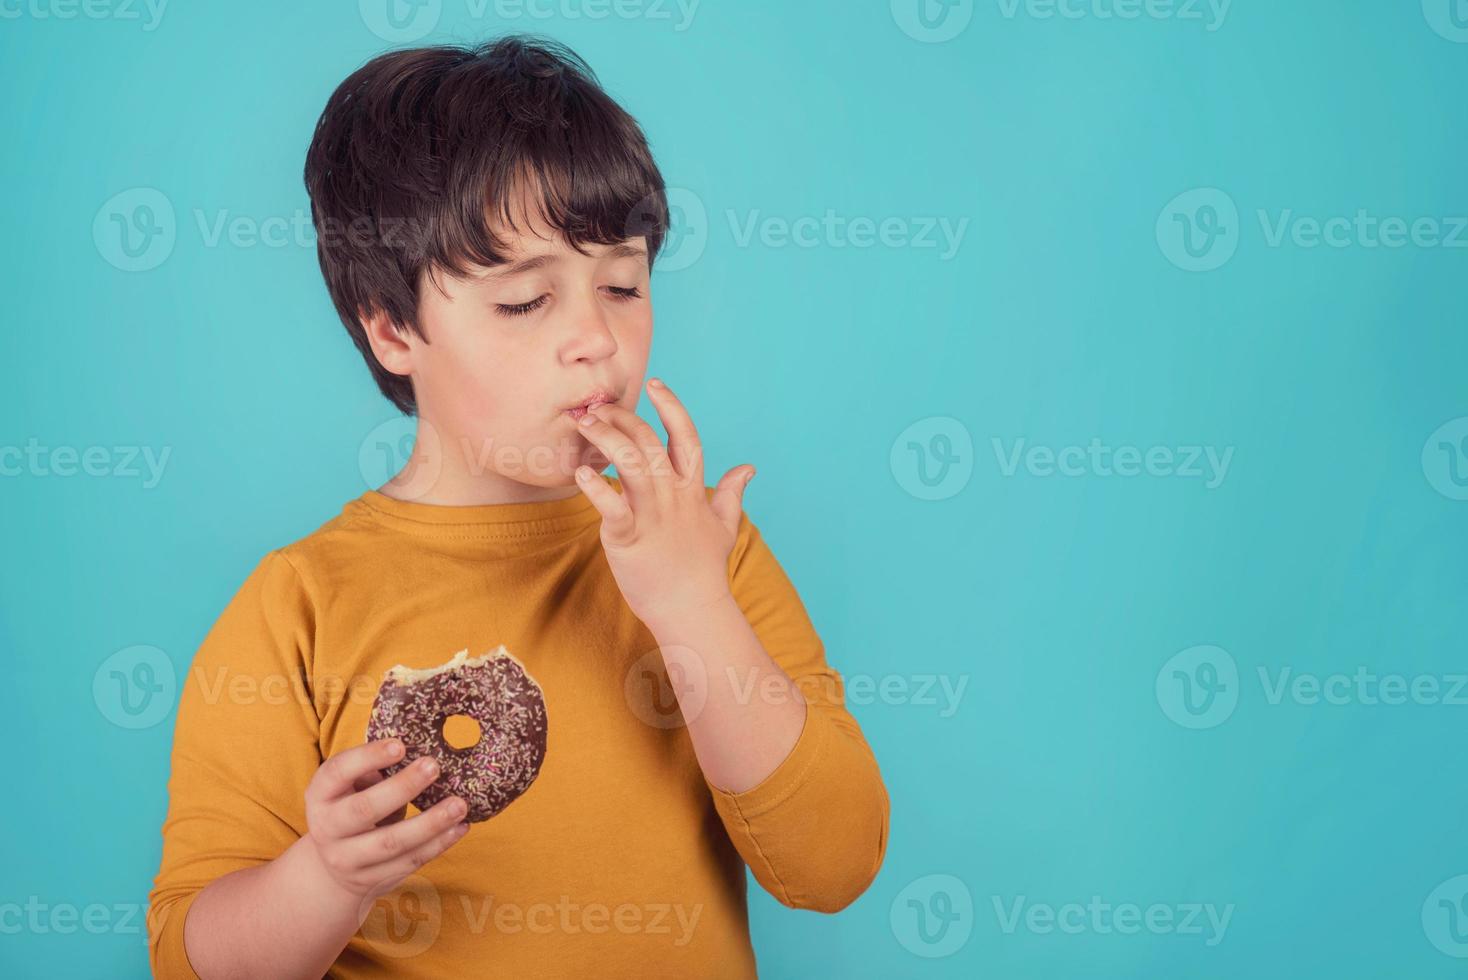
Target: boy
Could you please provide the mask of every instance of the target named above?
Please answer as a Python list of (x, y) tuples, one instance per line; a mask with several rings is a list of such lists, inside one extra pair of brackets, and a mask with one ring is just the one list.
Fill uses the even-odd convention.
[[(586, 63), (554, 42), (514, 36), (474, 48), (438, 47), (385, 53), (352, 74), (331, 97), (317, 126), (305, 167), (323, 274), (340, 316), (386, 398), (418, 420), (417, 440), (404, 470), (304, 538), (265, 555), (205, 638), (185, 682), (176, 723), (162, 864), (149, 900), (153, 970), (167, 977), (754, 976), (743, 868), (785, 906), (835, 913), (864, 892), (885, 854), (890, 806), (880, 774), (798, 595), (741, 505), (752, 467), (738, 467), (706, 487), (696, 429), (675, 394), (652, 380), (646, 390), (669, 436), (667, 445), (635, 414), (651, 343), (650, 270), (668, 224), (664, 185), (637, 124), (602, 91)], [(397, 739), (363, 742), (377, 683), (389, 666), (436, 667), (464, 648), (474, 657), (504, 645), (542, 686), (548, 713), (547, 751), (538, 779), (503, 812), (470, 828), (458, 796), (409, 815), (408, 804), (439, 775), (427, 758), (383, 778), (404, 751)], [(445, 728), (445, 738), (461, 749), (479, 735)]]

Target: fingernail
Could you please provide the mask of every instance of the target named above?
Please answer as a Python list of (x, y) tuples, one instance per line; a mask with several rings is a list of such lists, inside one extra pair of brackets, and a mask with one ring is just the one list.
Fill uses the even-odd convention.
[(438, 767), (436, 761), (430, 758), (424, 758), (419, 761), (418, 765), (419, 769), (425, 773), (430, 774), (435, 773)]
[(652, 378), (649, 382), (650, 387), (662, 388), (666, 387), (660, 379), (656, 378)]
[(450, 815), (456, 818), (463, 815), (467, 809), (467, 804), (462, 800), (455, 800), (449, 804)]
[(597, 416), (589, 410), (580, 420), (579, 424), (584, 427), (587, 427), (593, 424), (597, 420)]
[(403, 751), (403, 745), (400, 741), (394, 740), (387, 745), (387, 751), (389, 756), (394, 758), (400, 755)]

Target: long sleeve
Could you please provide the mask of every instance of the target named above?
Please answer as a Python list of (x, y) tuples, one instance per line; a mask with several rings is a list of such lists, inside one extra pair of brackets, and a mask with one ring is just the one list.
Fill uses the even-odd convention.
[(174, 734), (167, 817), (162, 828), (162, 861), (150, 895), (150, 959), (155, 976), (197, 978), (184, 949), (184, 918), (195, 897), (207, 884), (232, 871), (271, 861), (307, 831), (303, 790), (321, 761), (317, 718), (309, 684), (315, 616), (305, 587), (289, 560), (279, 550), (268, 553), (249, 575), (205, 637), (182, 686)]
[(758, 785), (738, 793), (723, 790), (706, 781), (728, 835), (760, 885), (785, 906), (835, 913), (853, 902), (873, 881), (885, 856), (891, 807), (874, 755), (844, 703), (844, 685), (840, 674), (827, 664), (822, 643), (794, 586), (746, 513), (731, 557), (731, 592), (764, 647), (797, 686), (808, 705), (805, 725), (789, 756)]

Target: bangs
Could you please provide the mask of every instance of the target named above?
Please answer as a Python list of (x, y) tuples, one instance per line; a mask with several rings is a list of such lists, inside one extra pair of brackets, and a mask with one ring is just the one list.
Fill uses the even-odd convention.
[(668, 220), (664, 191), (658, 176), (639, 173), (628, 161), (586, 162), (586, 154), (528, 139), (521, 158), (491, 162), (486, 172), (472, 175), (457, 196), (458, 206), (446, 210), (435, 234), (430, 263), (463, 277), (471, 266), (489, 267), (512, 261), (513, 236), (543, 234), (548, 230), (561, 236), (571, 248), (587, 255), (589, 245), (607, 246), (638, 238), (647, 239), (649, 267), (666, 236)]
[(586, 245), (613, 245), (632, 238), (646, 238), (650, 265), (666, 236), (668, 220), (664, 183), (636, 123), (597, 88), (568, 85), (564, 68), (542, 75), (531, 70), (508, 79), (488, 77), (482, 91), (456, 92), (483, 107), (459, 122), (464, 128), (447, 140), (445, 202), (435, 215), (428, 260), (434, 265), (463, 276), (471, 265), (492, 266), (511, 261), (511, 234), (531, 235), (533, 219), (563, 237), (569, 246), (586, 255)]

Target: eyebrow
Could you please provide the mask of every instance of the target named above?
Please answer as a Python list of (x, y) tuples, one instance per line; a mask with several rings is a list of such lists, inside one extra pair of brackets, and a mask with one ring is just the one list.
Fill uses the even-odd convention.
[[(505, 265), (493, 267), (486, 271), (470, 276), (471, 282), (484, 283), (506, 279), (527, 272), (558, 263), (561, 259), (554, 254), (545, 253)], [(599, 258), (606, 259), (647, 256), (645, 249), (625, 243), (618, 243), (609, 247)]]

